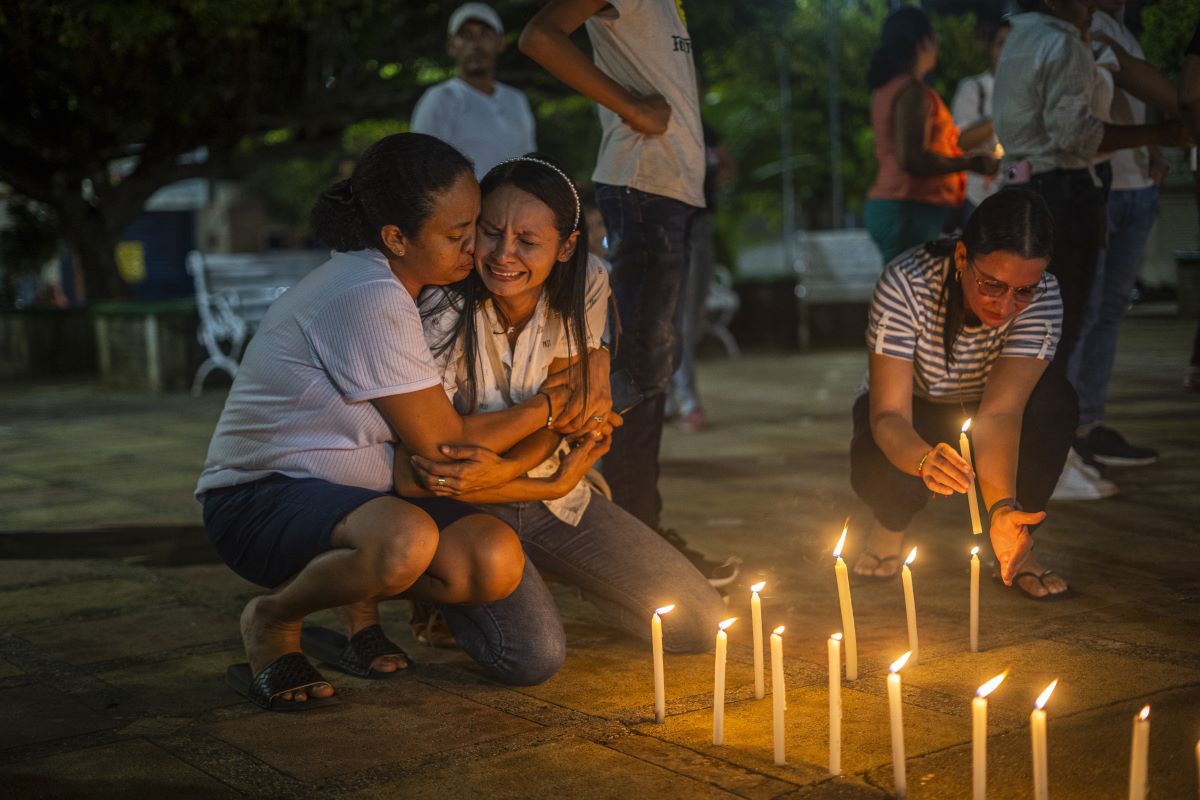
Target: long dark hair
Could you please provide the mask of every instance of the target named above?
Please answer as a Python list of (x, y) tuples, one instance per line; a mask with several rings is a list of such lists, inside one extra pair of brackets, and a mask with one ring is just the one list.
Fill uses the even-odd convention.
[(986, 198), (971, 215), (960, 238), (943, 239), (926, 244), (926, 252), (946, 259), (946, 274), (941, 293), (940, 307), (946, 311), (943, 332), (943, 345), (947, 363), (951, 363), (953, 347), (965, 320), (963, 291), (956, 290), (958, 281), (950, 279), (953, 272), (957, 274), (954, 256), (958, 240), (964, 244), (969, 259), (1001, 251), (1014, 254), (1026, 259), (1051, 258), (1054, 246), (1053, 218), (1047, 205), (1039, 194), (1024, 188), (1008, 187)]
[(432, 211), (436, 196), (450, 187), (462, 174), (473, 174), (470, 162), (455, 148), (432, 136), (415, 133), (402, 133), (385, 137), (371, 145), (359, 159), (350, 178), (333, 184), (318, 197), (310, 215), (315, 239), (336, 250), (345, 251), (373, 248), (388, 252), (380, 236), (381, 227), (394, 225), (407, 236), (415, 236)]
[[(586, 222), (571, 183), (560, 166), (548, 157), (535, 152), (497, 165), (481, 180), (481, 193), (484, 200), (493, 192), (505, 186), (512, 186), (535, 197), (551, 209), (559, 237), (555, 250), (574, 232), (579, 231), (574, 252), (566, 262), (556, 263), (543, 286), (551, 315), (561, 319), (566, 332), (569, 358), (577, 352), (581, 355), (582, 388), (585, 400), (588, 392), (586, 309), (586, 292), (589, 277)], [(475, 411), (477, 399), (476, 382), (479, 345), (476, 328), (476, 311), (492, 295), (475, 270), (463, 281), (435, 290), (443, 293), (441, 298), (424, 306), (424, 316), (432, 316), (453, 308), (460, 313), (456, 324), (443, 340), (432, 344), (434, 355), (439, 356), (461, 339), (464, 343), (466, 396), (469, 412)]]
[(918, 44), (934, 36), (934, 31), (928, 17), (919, 8), (906, 6), (895, 11), (887, 17), (882, 27), (880, 44), (872, 54), (868, 70), (867, 81), (869, 89), (873, 90), (882, 86), (897, 75), (912, 70), (916, 61)]

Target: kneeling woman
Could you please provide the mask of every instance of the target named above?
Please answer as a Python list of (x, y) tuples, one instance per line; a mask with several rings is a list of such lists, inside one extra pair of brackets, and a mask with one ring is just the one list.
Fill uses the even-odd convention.
[(424, 286), (456, 282), (470, 272), (480, 193), (468, 160), (433, 136), (403, 134), (384, 138), (366, 151), (351, 177), (322, 194), (312, 214), (316, 236), (336, 249), (331, 258), (273, 303), (248, 348), (214, 434), (197, 489), (209, 538), (222, 558), (241, 576), (273, 591), (248, 603), (240, 621), (249, 664), (231, 666), (226, 679), (263, 708), (293, 711), (332, 697), (333, 689), (301, 654), (301, 620), (313, 611), (336, 608), (349, 636), (304, 637), (303, 648), (347, 672), (377, 678), (407, 666), (407, 657), (379, 630), (377, 602), (399, 595), (442, 604), (479, 604), (506, 598), (520, 582), (525, 560), (519, 542), (507, 524), (447, 498), (403, 500), (393, 493), (393, 443), (399, 441), (412, 452), (433, 457), (444, 444), (477, 444), (503, 452), (544, 425), (548, 413), (560, 413), (570, 396), (566, 388), (549, 388), (499, 413), (461, 418), (441, 390), (441, 375), (425, 342), (415, 298)]
[(875, 290), (868, 323), (869, 389), (854, 403), (850, 477), (856, 493), (873, 509), (876, 526), (854, 569), (859, 576), (890, 578), (898, 569), (905, 529), (932, 494), (951, 495), (969, 490), (972, 472), (953, 445), (966, 418), (971, 416), (977, 480), (990, 518), (990, 537), (1003, 580), (1035, 599), (1064, 599), (1068, 584), (1033, 558), (1031, 530), (1046, 518), (1044, 507), (1054, 489), (1070, 447), (1077, 416), (1077, 398), (1066, 380), (1047, 370), (1061, 329), (1062, 307), (1055, 278), (1045, 272), (1053, 249), (1052, 219), (1044, 201), (1031, 191), (1009, 188), (985, 200), (970, 219), (960, 240), (929, 243), (905, 252), (887, 266)]
[[(428, 290), (421, 300), (427, 338), (443, 370), (443, 384), (460, 414), (493, 411), (527, 402), (551, 374), (573, 365), (581, 392), (606, 396), (607, 354), (598, 349), (605, 322), (609, 291), (604, 266), (588, 261), (584, 223), (575, 186), (560, 169), (539, 155), (502, 162), (482, 179), (482, 203), (475, 256), (476, 272), (460, 284)], [(547, 427), (521, 444), (529, 474), (487, 490), (457, 494), (457, 499), (474, 503), (513, 527), (537, 572), (529, 569), (515, 593), (490, 607), (494, 626), (511, 632), (541, 656), (524, 677), (531, 684), (553, 675), (565, 657), (565, 637), (555, 604), (538, 571), (577, 587), (613, 622), (642, 639), (648, 636), (648, 619), (654, 608), (673, 603), (678, 606), (664, 627), (665, 647), (678, 651), (706, 651), (711, 645), (714, 627), (725, 611), (722, 599), (698, 570), (663, 538), (587, 485), (585, 472), (609, 447), (612, 423), (620, 424), (619, 416), (593, 412), (582, 429), (564, 435)], [(415, 458), (416, 469), (410, 486), (396, 485), (401, 495), (448, 491), (437, 486), (438, 464)], [(453, 607), (444, 613), (458, 640), (475, 635)], [(589, 369), (589, 362), (599, 359), (605, 370)]]

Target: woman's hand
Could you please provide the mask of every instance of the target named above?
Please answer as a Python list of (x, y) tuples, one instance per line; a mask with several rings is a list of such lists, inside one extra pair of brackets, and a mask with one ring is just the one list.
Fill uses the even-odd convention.
[(969, 490), (974, 474), (969, 465), (955, 449), (945, 442), (941, 442), (929, 451), (919, 469), (919, 475), (927, 487), (936, 494), (951, 495), (956, 492), (963, 493)]
[(438, 496), (451, 496), (496, 486), (509, 482), (521, 473), (519, 462), (511, 460), (483, 447), (460, 445), (442, 445), (439, 449), (450, 461), (434, 461), (418, 455), (410, 455), (410, 462), (417, 481), (422, 487)]
[(546, 378), (537, 393), (550, 398), (550, 412), (554, 422), (558, 422), (571, 401), (573, 393), (570, 384), (568, 370), (564, 369), (556, 373), (552, 373)]
[(985, 176), (994, 176), (999, 170), (1000, 161), (991, 155), (983, 154), (978, 154), (969, 157), (968, 166), (969, 171)]
[(561, 457), (559, 468), (552, 481), (557, 491), (564, 495), (577, 485), (596, 462), (608, 452), (612, 441), (610, 436), (597, 439), (589, 435), (571, 442), (572, 449)]
[(1002, 507), (992, 514), (989, 534), (993, 550), (998, 558), (1002, 578), (1006, 586), (1011, 586), (1013, 579), (1019, 568), (1031, 551), (1034, 543), (1032, 536), (1029, 532), (1028, 526), (1040, 523), (1047, 517), (1045, 511), (1033, 513), (1021, 511), (1011, 507)]
[(593, 349), (587, 357), (588, 381), (588, 390), (585, 398), (582, 386), (582, 374), (577, 364), (567, 368), (567, 384), (572, 390), (571, 398), (563, 412), (557, 419), (553, 428), (567, 437), (595, 431), (603, 425), (612, 409), (611, 390), (609, 375), (610, 360), (606, 351)]

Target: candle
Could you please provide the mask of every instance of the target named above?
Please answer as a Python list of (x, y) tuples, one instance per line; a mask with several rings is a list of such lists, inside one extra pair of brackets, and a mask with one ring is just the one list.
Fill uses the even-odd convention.
[(857, 654), (855, 628), (851, 596), (847, 568), (841, 554), (847, 535), (848, 525), (843, 528), (841, 536), (833, 553), (835, 560), (835, 570), (846, 649), (846, 679), (852, 681), (857, 680)]
[(760, 593), (765, 586), (765, 582), (760, 582), (749, 587), (752, 593), (751, 602), (755, 699), (762, 699), (765, 693), (761, 605)]
[(1048, 765), (1047, 742), (1046, 713), (1043, 708), (1057, 684), (1057, 678), (1048, 685), (1035, 702), (1035, 707), (1030, 716), (1034, 794), (1034, 800), (1048, 800)]
[(914, 560), (918, 549), (914, 547), (906, 559), (902, 568), (902, 581), (905, 600), (909, 646), (909, 650), (912, 654), (911, 663), (916, 664), (918, 660), (918, 640), (913, 582), (910, 566)]
[(986, 796), (987, 728), (987, 697), (1006, 678), (1007, 670), (979, 687), (972, 703), (973, 800), (983, 800)]
[(970, 652), (978, 652), (979, 612), (979, 585), (980, 563), (978, 556), (979, 548), (974, 546), (971, 550), (970, 575)]
[(676, 605), (672, 604), (656, 609), (651, 620), (652, 636), (653, 680), (655, 712), (655, 719), (656, 723), (663, 723), (665, 716), (665, 687), (662, 630), (662, 623), (661, 616), (673, 610)]
[(723, 745), (725, 676), (726, 667), (727, 637), (726, 630), (735, 622), (737, 618), (730, 618), (719, 623), (716, 636), (714, 680), (713, 713), (713, 745)]
[(1150, 729), (1149, 715), (1151, 706), (1147, 705), (1134, 717), (1129, 784), (1129, 800), (1145, 800), (1147, 789), (1148, 765), (1148, 748)]
[(1200, 740), (1198, 740), (1195, 749), (1197, 768), (1198, 782), (1200, 782)]
[[(982, 534), (982, 529), (976, 492), (975, 480), (973, 476), (968, 491), (968, 498), (973, 534)], [(969, 417), (962, 427), (960, 435), (960, 452), (969, 467), (974, 471), (971, 449), (966, 432), (973, 421)]]
[(907, 652), (890, 665), (887, 680), (887, 690), (889, 703), (895, 796), (900, 800), (906, 797), (906, 767), (901, 698), (901, 682), (899, 672), (911, 656)]
[(828, 674), (829, 696), (829, 773), (834, 776), (841, 774), (841, 725), (842, 713), (841, 690), (841, 667), (840, 646), (842, 638), (842, 633), (835, 633), (828, 639)]
[(786, 693), (783, 666), (783, 658), (782, 635), (786, 627), (780, 626), (775, 628), (770, 638), (772, 679), (772, 696), (774, 759), (776, 765), (783, 765), (787, 762), (785, 756), (784, 705)]

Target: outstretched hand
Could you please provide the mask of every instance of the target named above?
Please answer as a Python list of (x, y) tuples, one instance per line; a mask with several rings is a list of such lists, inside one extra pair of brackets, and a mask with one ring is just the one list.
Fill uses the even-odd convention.
[(1032, 551), (1034, 540), (1027, 527), (1042, 522), (1046, 517), (1046, 512), (1025, 512), (1008, 507), (998, 509), (992, 516), (989, 533), (992, 546), (999, 562), (1001, 576), (1006, 586), (1011, 586), (1018, 569)]

